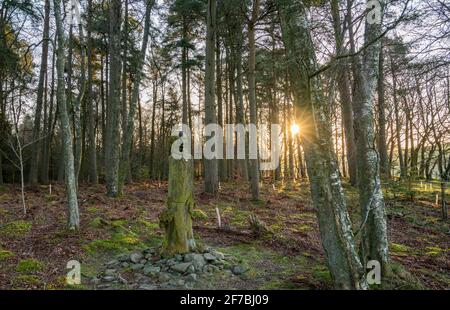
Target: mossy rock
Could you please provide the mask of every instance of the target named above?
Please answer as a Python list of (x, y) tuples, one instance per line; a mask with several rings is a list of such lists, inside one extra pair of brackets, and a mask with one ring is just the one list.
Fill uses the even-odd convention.
[(32, 228), (32, 224), (30, 222), (22, 220), (17, 220), (19, 221), (15, 221), (5, 224), (4, 226), (0, 227), (0, 235), (2, 235), (6, 237), (14, 237), (12, 238), (22, 237), (28, 233), (31, 229)]
[(85, 250), (90, 253), (96, 253), (97, 251), (118, 253), (123, 252), (127, 252), (135, 248), (139, 247), (143, 247), (141, 240), (134, 235), (130, 234), (118, 233), (113, 233), (110, 239), (103, 239), (95, 240), (88, 244), (84, 246)]
[(30, 274), (41, 271), (43, 269), (44, 265), (43, 263), (35, 259), (26, 259), (19, 261), (19, 262), (16, 267), (16, 271), (20, 273), (26, 274)]

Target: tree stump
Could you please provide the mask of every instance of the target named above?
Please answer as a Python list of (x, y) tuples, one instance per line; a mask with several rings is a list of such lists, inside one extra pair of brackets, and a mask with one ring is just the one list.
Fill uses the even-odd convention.
[(193, 164), (192, 160), (177, 160), (170, 156), (169, 161), (168, 198), (166, 208), (160, 216), (160, 227), (165, 230), (165, 235), (161, 251), (161, 255), (167, 257), (172, 256), (176, 254), (180, 254), (192, 252), (196, 250), (196, 245), (193, 234), (192, 223), (192, 211), (195, 205), (193, 194)]

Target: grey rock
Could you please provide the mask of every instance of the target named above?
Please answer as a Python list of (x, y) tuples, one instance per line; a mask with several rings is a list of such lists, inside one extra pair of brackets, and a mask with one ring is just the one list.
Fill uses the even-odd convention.
[(196, 282), (198, 277), (197, 274), (193, 273), (191, 274), (190, 274), (186, 277), (186, 281), (191, 282)]
[(119, 260), (114, 259), (110, 261), (106, 264), (108, 267), (115, 267), (119, 265), (120, 264)]
[(104, 275), (107, 276), (114, 276), (117, 272), (117, 270), (113, 269), (107, 269), (106, 271), (105, 269)]
[(141, 290), (156, 290), (157, 288), (157, 286), (150, 284), (143, 284), (139, 286), (138, 289)]
[(121, 264), (123, 268), (127, 268), (131, 265), (127, 262), (124, 262)]
[(139, 263), (142, 264), (146, 264), (147, 262), (147, 260), (146, 259), (142, 259), (142, 261), (141, 259)]
[(186, 273), (190, 274), (195, 273), (195, 268), (192, 264), (191, 266), (189, 266), (186, 272)]
[(153, 258), (153, 254), (152, 254), (148, 253), (150, 254), (145, 254), (144, 258), (145, 256), (145, 259), (150, 260)]
[(165, 264), (170, 267), (175, 265), (179, 262), (175, 259), (173, 258), (169, 259), (168, 259)]
[(128, 254), (121, 254), (117, 256), (117, 260), (121, 262), (125, 262), (129, 260), (130, 259), (130, 255)]
[(208, 262), (217, 260), (217, 258), (213, 255), (209, 253), (205, 253), (203, 256)]
[(137, 271), (135, 270), (140, 270), (144, 268), (144, 265), (139, 263), (137, 264), (133, 264), (131, 265), (131, 269)]
[(194, 283), (192, 282), (187, 282), (186, 284), (185, 282), (184, 288), (187, 289), (193, 289), (194, 287)]
[(211, 254), (217, 258), (218, 259), (219, 259), (223, 260), (225, 257), (226, 256), (222, 253), (215, 250), (210, 250), (210, 254)]
[(168, 282), (171, 278), (170, 274), (166, 273), (160, 273), (159, 278), (158, 277), (159, 282)]
[(207, 263), (203, 255), (202, 254), (198, 254), (190, 253), (185, 255), (184, 260), (186, 262), (192, 262), (193, 265), (197, 271), (201, 271), (203, 268)]
[(156, 252), (155, 248), (146, 248), (148, 249), (144, 249), (143, 252), (145, 254), (152, 254), (156, 253)]
[(237, 275), (241, 275), (245, 273), (248, 269), (241, 265), (234, 265), (231, 270), (233, 274)]
[(102, 277), (103, 281), (108, 282), (112, 282), (116, 280), (116, 277), (115, 276), (107, 275), (108, 276), (104, 276), (103, 279)]
[(193, 263), (188, 262), (186, 263), (181, 263), (171, 266), (171, 269), (177, 272), (184, 273), (186, 273), (188, 269), (192, 264)]
[(161, 272), (161, 268), (158, 266), (146, 265), (144, 268), (144, 274), (149, 275), (150, 275), (154, 276)]
[(130, 261), (134, 263), (138, 263), (143, 259), (143, 255), (140, 253), (132, 253), (130, 256)]
[(174, 257), (177, 262), (179, 262), (183, 261), (183, 256), (179, 254), (176, 254), (178, 255), (174, 255), (176, 256)]

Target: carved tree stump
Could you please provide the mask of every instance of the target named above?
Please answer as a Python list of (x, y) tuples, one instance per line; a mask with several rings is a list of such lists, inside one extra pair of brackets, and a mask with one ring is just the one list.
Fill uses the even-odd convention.
[(193, 164), (192, 160), (176, 160), (171, 156), (169, 159), (169, 167), (168, 194), (167, 207), (160, 216), (160, 227), (165, 229), (165, 237), (162, 245), (161, 254), (166, 257), (184, 253), (192, 252), (196, 250), (196, 245), (193, 234), (192, 223), (192, 211), (195, 205), (193, 194)]

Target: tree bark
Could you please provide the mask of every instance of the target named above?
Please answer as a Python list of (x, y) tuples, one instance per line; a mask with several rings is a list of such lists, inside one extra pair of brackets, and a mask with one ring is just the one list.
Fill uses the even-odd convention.
[(87, 106), (87, 113), (88, 147), (88, 181), (93, 184), (98, 184), (97, 160), (97, 156), (95, 132), (95, 114), (93, 93), (92, 89), (93, 85), (93, 76), (94, 72), (92, 60), (93, 54), (92, 22), (93, 14), (92, 0), (88, 0), (87, 29), (87, 51), (88, 63), (87, 65), (88, 69), (87, 92), (86, 100)]
[(302, 128), (302, 139), (308, 173), (311, 185), (312, 200), (317, 213), (322, 242), (325, 252), (325, 256), (336, 288), (343, 289), (366, 289), (367, 285), (364, 276), (364, 270), (356, 252), (350, 219), (347, 210), (335, 154), (332, 147), (330, 121), (326, 106), (322, 97), (320, 82), (318, 78), (309, 79), (309, 74), (316, 71), (317, 66), (304, 4), (300, 0), (293, 5), (290, 0), (278, 0), (277, 3), (282, 23), (282, 33), (289, 59), (295, 60), (289, 68), (291, 80), (293, 87), (295, 102)]
[[(389, 258), (388, 253), (388, 245), (386, 215), (379, 171), (379, 166), (380, 162), (375, 143), (376, 140), (374, 126), (375, 110), (375, 95), (377, 84), (377, 76), (379, 69), (380, 42), (376, 41), (367, 48), (364, 53), (362, 59), (357, 58), (357, 76), (355, 76), (355, 95), (353, 103), (356, 144), (358, 167), (358, 176), (359, 196), (362, 218), (361, 230), (362, 236), (362, 244), (360, 249), (362, 262), (365, 264), (371, 260), (378, 260), (382, 266), (383, 271), (387, 266)], [(367, 43), (371, 42), (381, 34), (381, 25), (377, 24), (369, 24), (366, 20), (365, 41)]]
[(67, 110), (66, 101), (65, 86), (64, 67), (65, 61), (64, 50), (65, 38), (62, 25), (60, 0), (53, 0), (54, 4), (54, 11), (57, 35), (58, 46), (57, 49), (57, 96), (59, 104), (59, 116), (62, 133), (64, 161), (65, 183), (68, 200), (68, 228), (71, 230), (77, 230), (79, 227), (79, 214), (77, 196), (77, 184), (74, 165), (74, 161), (72, 139), (70, 124)]
[(150, 29), (150, 21), (151, 11), (155, 1), (153, 0), (147, 0), (145, 17), (145, 21), (143, 39), (139, 57), (139, 61), (137, 65), (136, 70), (131, 101), (130, 100), (130, 105), (126, 123), (127, 125), (126, 130), (123, 136), (122, 152), (120, 166), (120, 173), (119, 192), (121, 194), (129, 165), (130, 153), (134, 128), (134, 122), (139, 94), (140, 82), (141, 82), (143, 66), (145, 61)]
[(195, 205), (193, 195), (193, 164), (192, 160), (175, 160), (172, 156), (169, 159), (169, 173), (168, 196), (167, 207), (160, 216), (160, 225), (165, 231), (165, 235), (162, 247), (162, 255), (168, 257), (178, 254), (191, 252), (196, 250), (196, 244), (194, 238), (192, 226), (192, 211)]
[(41, 117), (44, 94), (44, 87), (45, 77), (47, 73), (49, 42), (50, 8), (50, 0), (45, 0), (43, 38), (41, 60), (41, 65), (40, 69), (38, 86), (36, 106), (32, 139), (33, 143), (31, 147), (31, 153), (29, 177), (28, 181), (30, 185), (35, 186), (38, 182), (38, 175), (39, 161), (38, 157), (41, 144), (40, 138), (41, 128)]
[[(249, 54), (248, 65), (248, 79), (249, 95), (250, 117), (250, 124), (254, 124), (257, 128), (257, 118), (256, 95), (255, 68), (256, 70), (256, 57), (255, 34), (255, 28), (259, 13), (259, 0), (253, 0), (253, 6), (251, 19), (248, 25)], [(259, 162), (258, 158), (254, 159), (250, 159), (250, 169), (251, 187), (252, 197), (255, 201), (259, 199), (259, 181), (260, 177), (259, 170)], [(256, 145), (252, 145), (249, 147), (256, 149), (256, 155), (258, 155), (258, 150), (257, 139), (253, 139)]]
[[(208, 0), (207, 11), (207, 23), (206, 46), (205, 84), (205, 125), (207, 126), (211, 124), (217, 124), (216, 105), (215, 68), (216, 27), (216, 0)], [(218, 158), (206, 159), (205, 157), (204, 164), (204, 174), (205, 172), (204, 186), (205, 192), (211, 194), (216, 194), (218, 191), (218, 184), (219, 180), (218, 171)], [(207, 136), (204, 138), (214, 140), (217, 133), (213, 135)], [(218, 145), (216, 143), (215, 147), (217, 152)]]
[(119, 131), (120, 97), (119, 97), (121, 65), (120, 44), (120, 22), (121, 0), (111, 0), (109, 11), (109, 17), (110, 21), (109, 30), (109, 46), (110, 66), (109, 89), (107, 106), (105, 148), (105, 161), (106, 179), (107, 195), (110, 197), (116, 197), (120, 194), (119, 187), (119, 140), (120, 142)]

